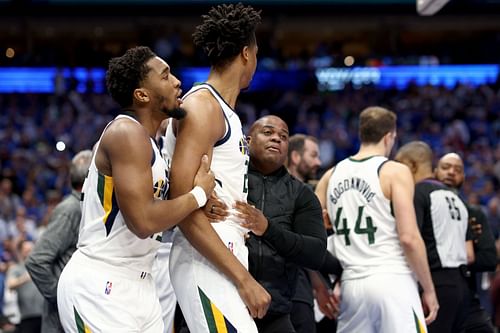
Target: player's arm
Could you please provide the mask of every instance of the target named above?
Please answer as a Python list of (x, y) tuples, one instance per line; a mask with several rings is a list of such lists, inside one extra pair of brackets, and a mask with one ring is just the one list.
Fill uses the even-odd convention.
[[(174, 198), (188, 192), (191, 188), (192, 181), (196, 173), (195, 163), (204, 154), (208, 154), (211, 161), (213, 145), (224, 135), (225, 127), (225, 122), (219, 105), (215, 103), (210, 103), (213, 97), (205, 95), (203, 91), (188, 97), (183, 105), (187, 112), (186, 117), (178, 123), (178, 127), (175, 151), (172, 161), (170, 194)], [(185, 236), (194, 247), (211, 262), (236, 285), (243, 300), (248, 307), (252, 316), (262, 318), (267, 310), (270, 299), (269, 294), (256, 282), (245, 268), (227, 248), (220, 239), (208, 221), (202, 210), (197, 210), (178, 225)]]
[(426, 323), (429, 324), (436, 318), (439, 307), (427, 259), (426, 249), (416, 222), (415, 210), (413, 205), (414, 185), (413, 178), (409, 169), (404, 165), (393, 161), (389, 161), (380, 169), (380, 177), (384, 194), (389, 194), (388, 198), (392, 201), (395, 215), (397, 230), (401, 245), (409, 265), (415, 274), (424, 291), (423, 296), (424, 307), (426, 307), (429, 312), (426, 317)]
[(315, 189), (315, 193), (319, 200), (321, 205), (322, 209), (326, 209), (327, 205), (327, 194), (326, 194), (328, 186), (329, 179), (330, 179), (334, 169), (333, 167), (325, 172), (318, 182)]
[(329, 218), (327, 211), (327, 193), (328, 183), (331, 176), (333, 172), (334, 168), (331, 168), (325, 172), (317, 184), (315, 189), (315, 193), (320, 203), (322, 210), (323, 219), (324, 225), (326, 229), (332, 229), (333, 227)]
[(471, 267), (475, 272), (494, 271), (497, 263), (496, 256), (495, 240), (486, 216), (480, 208), (470, 207), (469, 212), (475, 219), (477, 224), (482, 225), (482, 232), (477, 238), (474, 244), (474, 248), (475, 260)]
[(468, 240), (467, 239), (466, 244), (467, 263), (469, 265), (474, 263), (475, 259), (474, 245), (472, 240)]
[[(157, 232), (161, 232), (172, 227), (178, 223), (190, 213), (198, 208), (198, 203), (194, 195), (189, 192), (173, 200), (154, 200), (151, 165), (153, 156), (153, 151), (149, 136), (143, 127), (135, 122), (127, 119), (119, 119), (114, 121), (106, 131), (97, 150), (96, 162), (99, 170), (106, 169), (106, 161), (108, 161), (107, 167), (112, 175), (114, 189), (118, 206), (129, 229), (140, 238), (146, 238)], [(199, 184), (209, 195), (213, 189), (214, 183), (213, 175), (209, 173), (208, 161), (207, 157), (200, 167), (201, 155), (198, 161), (193, 162), (195, 170), (200, 165)], [(192, 190), (193, 186), (192, 180), (188, 185)]]

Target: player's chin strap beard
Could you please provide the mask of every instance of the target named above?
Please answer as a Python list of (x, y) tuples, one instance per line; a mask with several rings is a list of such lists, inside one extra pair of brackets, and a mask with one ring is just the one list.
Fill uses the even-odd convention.
[(169, 117), (179, 120), (184, 118), (186, 116), (186, 112), (183, 108), (179, 107), (172, 109), (169, 110), (164, 108), (161, 109), (161, 112), (165, 114)]

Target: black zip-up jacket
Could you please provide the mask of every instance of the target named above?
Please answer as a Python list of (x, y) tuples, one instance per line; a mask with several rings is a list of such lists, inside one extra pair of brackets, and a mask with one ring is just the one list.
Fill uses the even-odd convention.
[(297, 272), (298, 266), (314, 269), (319, 269), (323, 262), (326, 251), (326, 232), (323, 224), (321, 207), (317, 198), (310, 188), (289, 174), (284, 166), (270, 175), (265, 176), (260, 173), (250, 164), (248, 179), (249, 185), (248, 202), (261, 210), (269, 223), (268, 228), (260, 238), (251, 232), (247, 244), (249, 255), (249, 270), (252, 275), (273, 296), (268, 314), (286, 314), (291, 312), (292, 306), (291, 300), (295, 292)]

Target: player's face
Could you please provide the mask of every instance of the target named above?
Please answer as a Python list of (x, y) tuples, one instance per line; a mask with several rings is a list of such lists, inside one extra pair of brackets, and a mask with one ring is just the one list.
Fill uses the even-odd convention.
[(313, 140), (306, 139), (304, 143), (304, 150), (297, 168), (298, 172), (302, 177), (302, 178), (306, 180), (310, 179), (314, 179), (318, 170), (321, 165), (321, 162), (319, 156), (319, 148), (316, 142), (312, 141)]
[(461, 159), (452, 155), (443, 157), (439, 162), (437, 167), (435, 171), (436, 178), (444, 183), (448, 186), (455, 188), (460, 187), (464, 180), (464, 170), (463, 163)]
[(257, 63), (257, 59), (258, 47), (256, 43), (255, 44), (248, 46), (247, 53), (248, 57), (248, 61), (246, 64), (245, 74), (243, 87), (244, 89), (249, 87), (254, 74), (255, 74)]
[(180, 108), (182, 102), (180, 98), (182, 91), (180, 88), (181, 83), (170, 71), (169, 65), (162, 59), (158, 57), (154, 57), (146, 63), (151, 69), (144, 85), (151, 93), (150, 99), (160, 111), (170, 117), (179, 118), (184, 112)]
[(277, 168), (284, 164), (287, 156), (288, 148), (288, 141), (289, 137), (288, 126), (280, 119), (276, 117), (268, 117), (263, 120), (259, 127), (253, 131), (249, 146), (250, 150), (251, 158), (262, 165), (271, 166)]

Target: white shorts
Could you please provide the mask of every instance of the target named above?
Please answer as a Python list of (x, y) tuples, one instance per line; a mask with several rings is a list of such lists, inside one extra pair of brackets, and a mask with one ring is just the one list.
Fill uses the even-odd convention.
[(90, 259), (77, 250), (64, 269), (59, 279), (57, 292), (58, 308), (61, 322), (65, 332), (75, 333), (80, 332), (143, 332), (154, 333), (163, 332), (163, 322), (161, 316), (161, 310), (153, 280), (150, 274), (132, 271), (124, 267), (116, 267), (103, 262)]
[(337, 333), (344, 333), (360, 332), (367, 333), (390, 333), (413, 332), (423, 333), (427, 332), (421, 303), (417, 288), (417, 284), (412, 275), (404, 274), (377, 273), (369, 277), (342, 281), (341, 288), (341, 305)]
[[(258, 332), (255, 324), (233, 283), (194, 248), (190, 244), (178, 228), (175, 234), (170, 259), (170, 273), (172, 284), (185, 319), (191, 332), (198, 333), (233, 332), (251, 333)], [(222, 240), (245, 267), (248, 267), (248, 251), (245, 245), (243, 234), (235, 228), (221, 223), (213, 223), (212, 225)]]
[(163, 320), (165, 329), (164, 328), (164, 333), (174, 333), (173, 327), (175, 311), (177, 300), (170, 280), (169, 265), (169, 258), (172, 245), (171, 241), (161, 244), (154, 262), (153, 265), (152, 275), (154, 279), (161, 307)]

